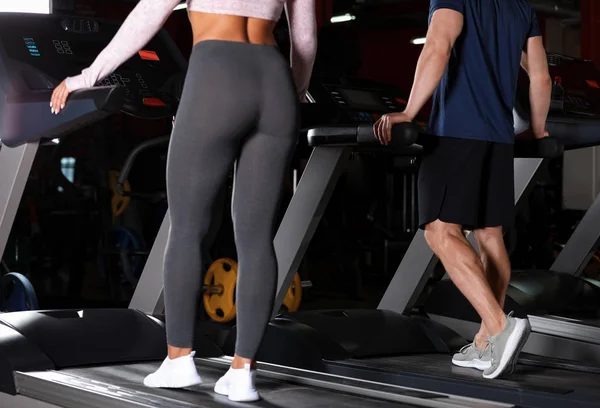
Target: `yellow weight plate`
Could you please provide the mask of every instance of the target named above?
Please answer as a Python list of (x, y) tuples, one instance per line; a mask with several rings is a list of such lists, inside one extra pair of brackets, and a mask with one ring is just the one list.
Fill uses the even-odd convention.
[[(237, 262), (227, 258), (221, 258), (213, 263), (209, 268), (204, 279), (203, 304), (207, 313), (214, 321), (221, 322), (228, 322), (232, 320), (236, 317), (236, 312), (235, 293), (238, 267)], [(220, 289), (213, 292), (210, 288)]]
[[(120, 174), (118, 171), (112, 170), (108, 174), (109, 182), (109, 186), (112, 193), (111, 203), (113, 216), (115, 217), (119, 216), (123, 214), (127, 208), (130, 202), (130, 196), (121, 196), (117, 191), (117, 184)], [(123, 186), (123, 191), (127, 192), (131, 191), (129, 182), (126, 180)]]
[(302, 282), (299, 273), (295, 273), (292, 283), (289, 288), (284, 299), (283, 304), (289, 312), (294, 312), (298, 311), (302, 300)]

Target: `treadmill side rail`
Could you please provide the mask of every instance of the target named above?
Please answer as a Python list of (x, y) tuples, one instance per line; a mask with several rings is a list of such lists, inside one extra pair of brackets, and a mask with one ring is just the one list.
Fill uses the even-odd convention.
[[(166, 345), (164, 329), (160, 322), (137, 311), (126, 309), (91, 309), (81, 310), (29, 311), (0, 314), (0, 323), (11, 328), (33, 345), (50, 360), (57, 369), (98, 364), (112, 364), (128, 362), (162, 360), (166, 354)], [(11, 337), (5, 337), (0, 340), (0, 353), (4, 354), (13, 347)], [(26, 371), (32, 368), (19, 364), (14, 369), (20, 371)]]
[(17, 391), (14, 376), (14, 371), (37, 371), (54, 369), (55, 365), (36, 345), (12, 327), (4, 324), (0, 324), (0, 393), (4, 393), (16, 395)]

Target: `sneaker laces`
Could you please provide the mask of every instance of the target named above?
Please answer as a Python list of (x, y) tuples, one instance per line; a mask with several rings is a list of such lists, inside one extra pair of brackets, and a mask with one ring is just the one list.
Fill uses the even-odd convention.
[(481, 359), (487, 350), (488, 347), (491, 347), (490, 351), (494, 350), (493, 349), (493, 344), (488, 340), (484, 340), (481, 344), (481, 345), (478, 349), (478, 358)]
[(495, 363), (496, 356), (495, 349), (495, 345), (493, 341), (491, 340), (491, 336), (484, 342), (487, 343), (490, 348), (491, 364), (494, 365)]
[(466, 355), (469, 349), (470, 348), (472, 347), (476, 349), (475, 343), (473, 342), (471, 343), (466, 345), (460, 349), (459, 353)]

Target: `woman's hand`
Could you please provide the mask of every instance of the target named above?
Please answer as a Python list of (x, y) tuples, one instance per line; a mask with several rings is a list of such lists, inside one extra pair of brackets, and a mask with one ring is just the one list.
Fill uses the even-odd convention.
[(392, 136), (392, 128), (395, 124), (404, 123), (410, 123), (414, 119), (407, 114), (403, 112), (397, 112), (399, 113), (384, 114), (373, 126), (375, 136), (379, 142), (383, 145), (387, 145), (391, 142)]
[(61, 110), (65, 108), (68, 96), (69, 96), (70, 92), (66, 85), (66, 79), (61, 84), (56, 87), (52, 95), (50, 106), (53, 114), (59, 114)]

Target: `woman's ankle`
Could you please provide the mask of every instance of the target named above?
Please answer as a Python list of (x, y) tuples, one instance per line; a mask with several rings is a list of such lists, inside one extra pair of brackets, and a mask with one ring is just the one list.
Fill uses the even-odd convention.
[(251, 369), (256, 369), (256, 360), (240, 357), (240, 356), (236, 354), (232, 362), (231, 367), (234, 369), (243, 369), (248, 364), (250, 365)]
[(489, 336), (489, 335), (481, 333), (477, 333), (474, 340), (475, 347), (480, 348), (481, 348), (483, 344), (487, 339)]
[(183, 348), (171, 346), (169, 344), (168, 349), (168, 356), (171, 360), (182, 357), (190, 355), (192, 352), (192, 348)]

